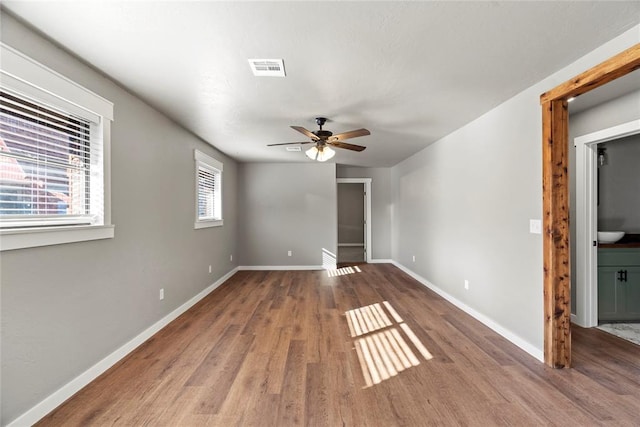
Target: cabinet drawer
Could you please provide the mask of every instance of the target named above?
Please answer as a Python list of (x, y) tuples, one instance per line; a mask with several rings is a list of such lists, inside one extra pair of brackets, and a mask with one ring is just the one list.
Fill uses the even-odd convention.
[(640, 249), (636, 248), (602, 248), (598, 250), (598, 266), (640, 266)]

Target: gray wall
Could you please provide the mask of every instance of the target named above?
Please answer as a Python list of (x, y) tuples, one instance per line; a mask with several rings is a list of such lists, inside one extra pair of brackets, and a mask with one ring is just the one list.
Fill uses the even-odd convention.
[[(323, 266), (323, 248), (337, 256), (337, 204), (335, 164), (321, 163), (241, 163), (238, 170), (239, 184), (242, 189), (238, 203), (239, 213), (238, 232), (239, 242), (240, 264), (244, 266)], [(288, 250), (292, 250), (292, 257), (287, 256)]]
[(611, 231), (618, 230), (625, 231), (629, 233), (640, 233), (640, 135), (635, 135), (602, 144), (606, 149), (608, 164), (600, 168), (600, 202), (598, 208), (598, 229)]
[[(578, 137), (635, 120), (640, 119), (640, 90), (592, 107), (579, 113), (571, 113), (570, 107), (569, 132), (569, 144), (570, 198), (570, 217), (575, 218), (576, 194), (576, 175), (575, 171), (576, 153), (573, 140)], [(576, 277), (575, 271), (576, 263), (575, 220), (571, 224), (571, 256), (572, 278)], [(572, 312), (576, 313), (576, 283), (572, 279)], [(636, 196), (636, 201), (640, 198)]]
[[(525, 96), (515, 99), (425, 149), (392, 169), (392, 180), (394, 199), (393, 233), (394, 243), (393, 258), (458, 300), (484, 315), (530, 344), (542, 349), (542, 235), (529, 234), (529, 219), (541, 218), (541, 193), (540, 107), (536, 96), (543, 91), (539, 89)], [(464, 280), (469, 280), (469, 291), (464, 288)]]
[[(112, 239), (1, 252), (1, 271), (2, 425), (13, 420), (169, 313), (235, 267), (229, 260), (229, 254), (236, 254), (236, 163), (166, 118), (136, 97), (24, 27), (2, 12), (1, 29), (2, 41), (115, 103), (115, 118), (112, 128), (112, 216), (116, 237)], [(194, 230), (194, 147), (224, 162), (223, 193), (224, 227)], [(159, 288), (165, 288), (165, 300), (159, 301)]]
[(339, 165), (337, 168), (337, 178), (372, 178), (371, 187), (371, 222), (372, 234), (370, 248), (372, 259), (391, 259), (391, 226), (392, 204), (391, 177), (391, 168), (370, 168), (345, 166)]
[[(636, 27), (526, 90), (477, 119), (392, 168), (393, 209), (392, 214), (392, 258), (417, 273), (450, 295), (511, 333), (515, 339), (534, 347), (541, 355), (543, 346), (543, 284), (542, 235), (528, 233), (529, 220), (542, 218), (541, 151), (541, 121), (540, 94), (629, 47), (638, 42), (638, 31)], [(470, 280), (470, 290), (464, 290), (464, 279)]]
[(365, 229), (364, 224), (364, 184), (360, 183), (340, 183), (337, 187), (338, 228), (338, 244), (349, 243), (364, 243), (365, 238), (364, 233)]

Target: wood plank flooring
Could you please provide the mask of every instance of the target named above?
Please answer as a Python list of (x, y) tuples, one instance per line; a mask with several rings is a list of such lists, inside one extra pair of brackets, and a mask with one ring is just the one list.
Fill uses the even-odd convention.
[[(363, 265), (330, 278), (326, 271), (241, 271), (37, 424), (41, 426), (135, 425), (164, 426), (298, 426), (436, 426), (448, 425), (481, 426), (597, 425), (640, 426), (640, 347), (597, 330), (573, 329), (574, 369), (552, 370), (454, 307), (390, 264)], [(383, 313), (362, 308), (356, 317), (357, 325), (370, 330), (354, 338), (344, 312), (379, 303)], [(410, 338), (409, 328), (431, 357), (424, 356)], [(420, 364), (402, 364), (411, 351)], [(369, 367), (358, 356), (367, 351), (373, 364)], [(372, 384), (370, 378), (386, 372), (388, 378)], [(383, 302), (387, 300), (402, 321), (397, 320)]]

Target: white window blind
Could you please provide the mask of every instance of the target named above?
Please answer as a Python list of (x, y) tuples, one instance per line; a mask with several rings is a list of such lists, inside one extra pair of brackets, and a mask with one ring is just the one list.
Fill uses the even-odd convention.
[(219, 203), (217, 203), (217, 190), (219, 178), (219, 172), (200, 166), (198, 172), (198, 207), (198, 218), (201, 220), (207, 220), (220, 219), (221, 217), (219, 210)]
[(194, 155), (196, 166), (196, 217), (195, 228), (200, 228), (212, 226), (222, 225), (222, 163), (195, 149)]
[(91, 198), (91, 188), (92, 172), (91, 167), (92, 149), (91, 140), (92, 124), (89, 120), (30, 99), (1, 88), (0, 98), (0, 225), (4, 228), (85, 224), (91, 224), (93, 220)]

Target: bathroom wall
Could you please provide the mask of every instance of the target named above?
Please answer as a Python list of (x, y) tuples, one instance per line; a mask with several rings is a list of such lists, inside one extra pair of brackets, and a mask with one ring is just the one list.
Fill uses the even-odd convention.
[(599, 168), (600, 178), (600, 184), (598, 212), (598, 230), (612, 231), (616, 230), (625, 231), (629, 233), (640, 233), (640, 135), (635, 135), (601, 144), (598, 148), (606, 148), (607, 164)]

